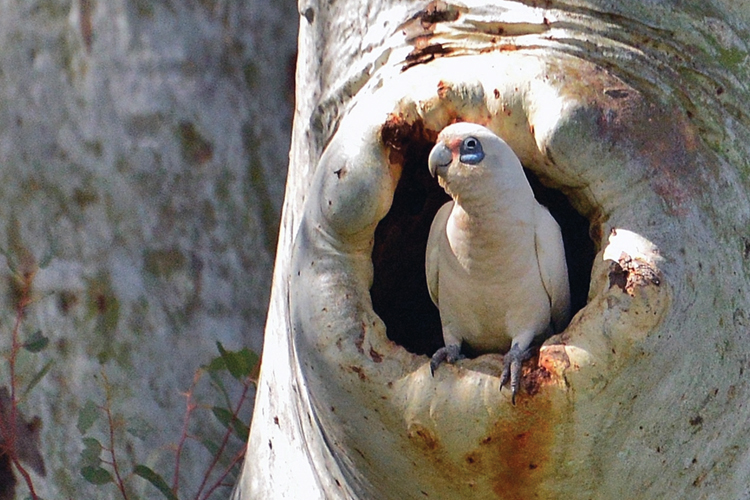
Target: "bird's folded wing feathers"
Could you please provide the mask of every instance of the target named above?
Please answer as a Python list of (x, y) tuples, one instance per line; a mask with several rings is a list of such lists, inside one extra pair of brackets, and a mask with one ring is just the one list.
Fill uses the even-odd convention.
[(454, 201), (449, 201), (440, 208), (432, 222), (426, 248), (426, 254), (425, 267), (427, 283), (429, 294), (434, 304), (439, 307), (438, 294), (439, 285), (438, 280), (439, 273), (438, 269), (439, 253), (441, 245), (441, 240), (446, 237), (446, 225), (453, 206)]
[(570, 308), (570, 294), (565, 253), (560, 228), (547, 209), (537, 204), (536, 211), (535, 237), (537, 258), (540, 272), (544, 287), (550, 299), (552, 324), (554, 329), (554, 333), (558, 333), (566, 327), (569, 320)]

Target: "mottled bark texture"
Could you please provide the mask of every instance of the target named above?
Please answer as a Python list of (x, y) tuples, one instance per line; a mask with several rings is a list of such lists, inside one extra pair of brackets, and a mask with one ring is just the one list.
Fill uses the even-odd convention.
[[(750, 250), (748, 183), (748, 7), (738, 2), (480, 1), (459, 2), (333, 1), (303, 0), (299, 5), (301, 20), (296, 108), (289, 175), (265, 344), (261, 378), (246, 462), (234, 498), (520, 499), (525, 498), (743, 498), (750, 495), (747, 387)], [(431, 217), (445, 198), (425, 173), (427, 155), (438, 131), (456, 120), (474, 121), (490, 127), (512, 146), (563, 228), (577, 313), (566, 332), (548, 340), (525, 369), (525, 383), (516, 407), (499, 387), (499, 354), (464, 360), (429, 377), (428, 357), (441, 342), (435, 309), (424, 298), (422, 252)]]
[[(26, 417), (41, 416), (41, 450), (48, 476), (36, 479), (37, 492), (45, 498), (115, 498), (119, 495), (113, 486), (94, 487), (78, 474), (82, 439), (76, 426), (80, 408), (89, 400), (104, 403), (100, 370), (105, 370), (113, 390), (115, 412), (126, 419), (118, 431), (123, 473), (130, 475), (134, 462), (147, 463), (171, 481), (173, 450), (167, 446), (179, 438), (186, 402), (181, 392), (189, 388), (195, 370), (216, 355), (216, 340), (233, 350), (245, 345), (260, 351), (287, 166), (293, 104), (293, 84), (298, 18), (293, 2), (249, 0), (5, 0), (0, 3), (0, 231), (0, 244), (14, 267), (36, 271), (32, 287), (37, 300), (29, 309), (22, 328), (22, 339), (40, 329), (51, 343), (40, 355), (19, 357), (20, 389), (50, 359), (54, 366), (20, 405)], [(183, 459), (181, 492), (194, 491), (212, 456), (198, 446)], [(0, 262), (4, 296), (2, 347), (6, 353), (14, 317), (14, 286), (4, 262)], [(210, 437), (222, 429), (207, 410), (196, 424)], [(129, 483), (142, 498), (154, 498), (157, 490), (141, 479)], [(88, 433), (106, 444), (107, 424), (101, 419)], [(10, 384), (4, 370), (0, 384)], [(249, 406), (242, 417), (250, 420)]]

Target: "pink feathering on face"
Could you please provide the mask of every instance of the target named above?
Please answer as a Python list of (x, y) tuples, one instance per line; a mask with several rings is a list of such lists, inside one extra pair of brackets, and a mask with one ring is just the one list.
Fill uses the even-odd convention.
[(457, 155), (459, 149), (463, 139), (459, 137), (454, 137), (456, 138), (449, 138), (446, 142), (447, 147), (450, 149), (454, 157)]

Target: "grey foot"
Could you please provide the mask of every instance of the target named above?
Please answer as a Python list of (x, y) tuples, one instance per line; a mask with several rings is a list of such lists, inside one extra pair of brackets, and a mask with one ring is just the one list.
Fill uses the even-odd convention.
[(460, 345), (448, 345), (437, 350), (430, 360), (430, 371), (432, 376), (434, 376), (434, 372), (441, 363), (446, 362), (453, 364), (458, 360), (464, 358), (464, 356), (460, 354)]
[(510, 379), (510, 388), (512, 392), (512, 404), (515, 405), (515, 401), (520, 385), (522, 363), (531, 358), (531, 349), (521, 350), (517, 345), (513, 345), (508, 353), (504, 357), (503, 361), (504, 365), (500, 385), (501, 389)]

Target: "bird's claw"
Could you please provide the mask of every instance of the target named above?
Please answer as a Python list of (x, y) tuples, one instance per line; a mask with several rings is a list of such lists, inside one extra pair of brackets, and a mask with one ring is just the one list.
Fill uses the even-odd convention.
[(512, 404), (515, 405), (516, 398), (520, 385), (522, 363), (531, 358), (531, 349), (521, 350), (517, 344), (512, 346), (509, 352), (503, 357), (503, 371), (501, 377), (500, 386), (501, 390), (510, 380), (510, 387), (512, 394)]
[(464, 358), (464, 356), (460, 354), (460, 345), (448, 345), (437, 350), (430, 360), (430, 371), (432, 376), (439, 365), (444, 362), (447, 362), (452, 364), (459, 360)]

